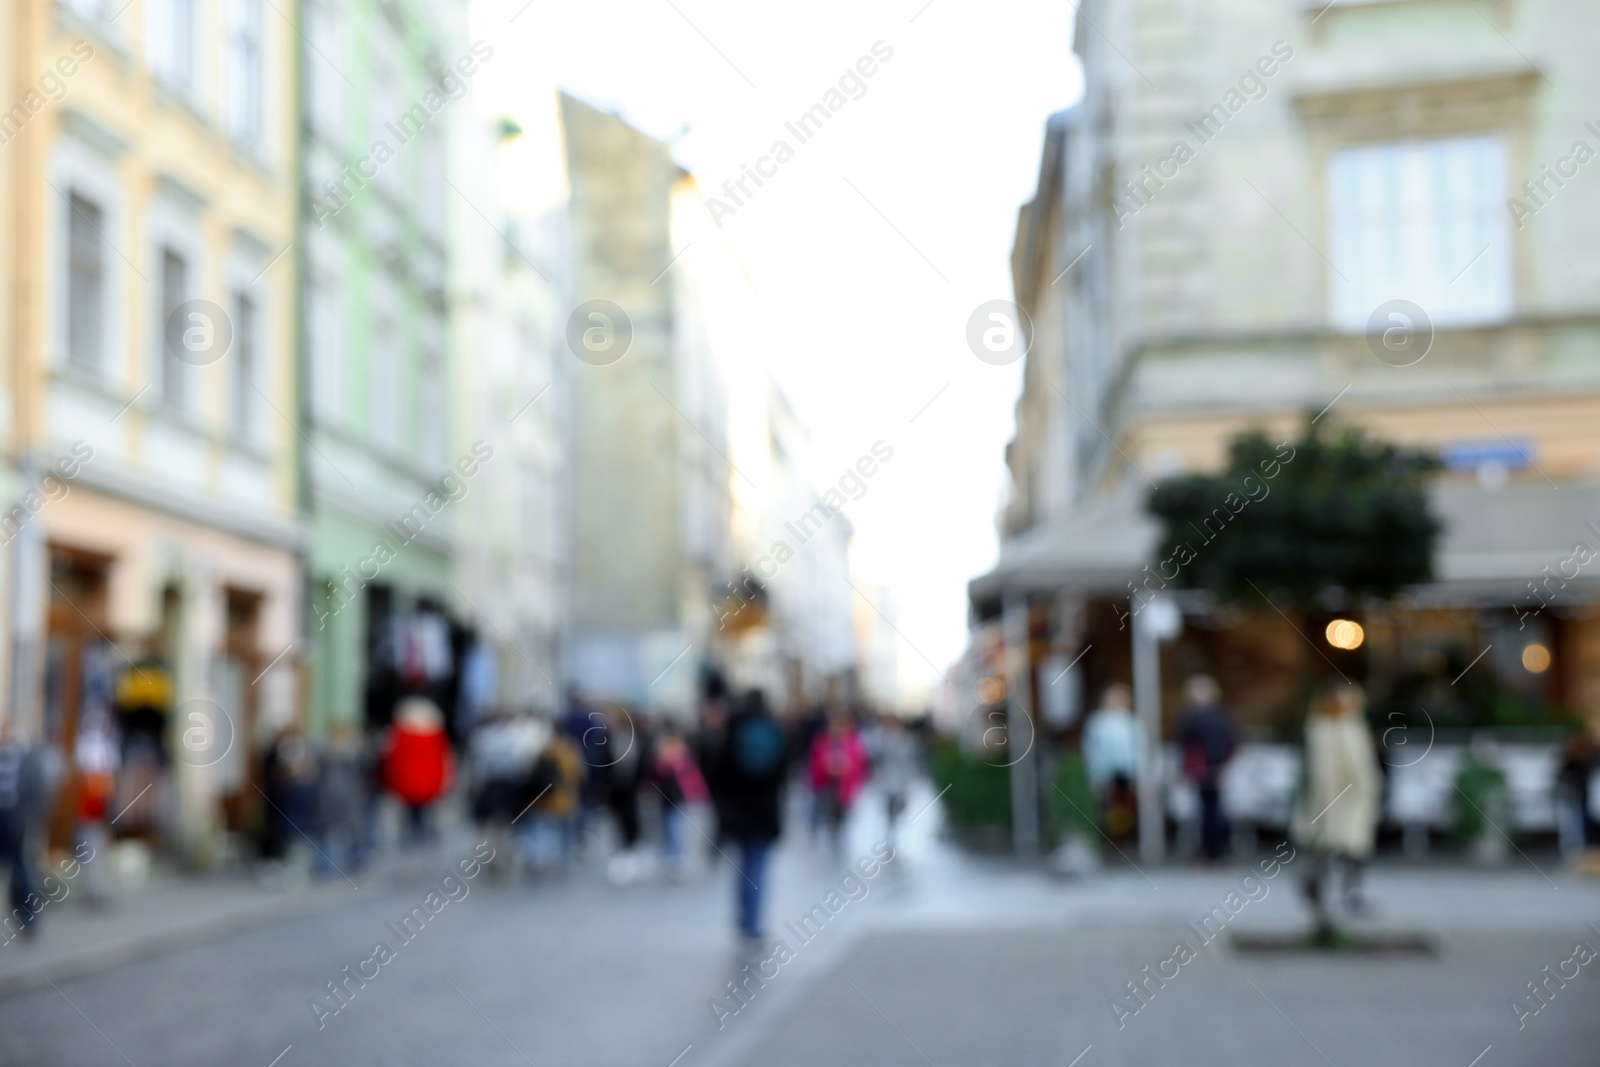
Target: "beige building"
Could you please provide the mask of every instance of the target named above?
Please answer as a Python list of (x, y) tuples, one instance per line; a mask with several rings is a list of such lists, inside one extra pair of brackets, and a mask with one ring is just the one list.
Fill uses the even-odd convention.
[[(132, 804), (117, 831), (166, 837), (200, 863), (215, 858), (223, 830), (244, 831), (257, 798), (251, 785), (260, 742), (295, 716), (300, 602), (294, 305), (295, 131), (295, 29), (257, 0), (195, 3), (26, 0), (7, 8), (0, 43), (21, 98), (0, 117), (0, 166), (7, 170), (3, 254), (9, 306), (6, 316), (7, 448), (21, 474), (3, 520), (9, 585), (11, 712), (22, 727), (58, 745), (78, 768), (84, 733), (118, 723), (122, 763), (115, 805)], [(58, 842), (71, 828), (74, 776), (51, 825)]]
[(686, 245), (684, 227), (709, 218), (694, 180), (671, 159), (667, 145), (575, 99), (563, 96), (562, 115), (572, 199), (574, 304), (564, 327), (573, 369), (573, 514), (572, 637), (565, 650), (566, 678), (580, 691), (633, 706), (687, 713), (693, 702), (698, 667), (708, 660), (714, 621), (711, 602), (736, 570), (732, 533), (727, 393), (708, 334), (703, 303), (688, 271), (674, 262)]
[[(1298, 433), (1309, 413), (1437, 452), (1447, 467), (1433, 494), (1445, 527), (1433, 585), (1413, 591), (1397, 617), (1371, 620), (1370, 667), (1389, 681), (1454, 675), (1481, 651), (1490, 699), (1600, 715), (1600, 617), (1595, 614), (1595, 570), (1573, 546), (1600, 548), (1600, 483), (1600, 254), (1596, 68), (1571, 30), (1576, 5), (1447, 5), (1345, 1), (1255, 5), (1219, 0), (1186, 6), (1085, 0), (1073, 45), (1087, 75), (1083, 102), (1050, 121), (1037, 196), (1021, 213), (1014, 262), (1017, 300), (1032, 319), (1031, 351), (1009, 461), (1013, 479), (1000, 564), (971, 587), (979, 619), (992, 618), (1006, 596), (1031, 602), (1039, 646), (1072, 653), (1095, 643), (1083, 666), (1089, 687), (1127, 673), (1127, 641), (1116, 620), (1154, 547), (1156, 530), (1142, 509), (1151, 482), (1176, 473), (1217, 468), (1230, 437), (1256, 426), (1277, 437)], [(1169, 675), (1201, 667), (1217, 671), (1246, 716), (1264, 722), (1295, 712), (1293, 686), (1251, 681), (1296, 667), (1318, 651), (1264, 623), (1250, 640), (1188, 634), (1168, 655)]]

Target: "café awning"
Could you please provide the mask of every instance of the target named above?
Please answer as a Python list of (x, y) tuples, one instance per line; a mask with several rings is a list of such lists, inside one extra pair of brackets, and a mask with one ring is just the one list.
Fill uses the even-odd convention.
[[(1600, 594), (1600, 484), (1526, 484), (1496, 489), (1473, 484), (1445, 484), (1431, 489), (1432, 506), (1445, 527), (1436, 560), (1436, 582), (1413, 591), (1420, 601), (1503, 601), (1507, 606), (1532, 599), (1526, 583), (1544, 576), (1544, 567), (1571, 579), (1552, 600), (1571, 600), (1575, 594)], [(1005, 545), (994, 569), (969, 582), (969, 600), (982, 616), (992, 615), (1007, 595), (1039, 596), (1075, 593), (1092, 597), (1127, 596), (1128, 586), (1155, 557), (1160, 525), (1143, 510), (1148, 487), (1126, 486), (1094, 496), (1077, 509), (1040, 524)], [(1579, 568), (1572, 556), (1581, 542), (1596, 558)]]

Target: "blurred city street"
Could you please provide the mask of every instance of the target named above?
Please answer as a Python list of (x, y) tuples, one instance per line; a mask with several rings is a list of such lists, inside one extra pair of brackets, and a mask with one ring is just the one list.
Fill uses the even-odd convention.
[[(953, 850), (939, 838), (937, 805), (909, 828), (904, 845), (854, 902), (804, 945), (784, 932), (797, 954), (719, 1030), (711, 1005), (744, 965), (725, 927), (731, 876), (725, 864), (679, 885), (610, 885), (591, 864), (564, 881), (538, 885), (496, 883), (485, 871), (321, 1030), (306, 1003), (405, 914), (437, 879), (418, 872), (261, 899), (242, 931), (213, 927), (203, 940), (68, 978), (32, 977), (30, 989), (11, 986), (16, 960), (1, 959), (0, 1061), (39, 1065), (260, 1065), (397, 1063), (731, 1065), (835, 1063), (1225, 1065), (1405, 1063), (1467, 1067), (1491, 1045), (1481, 1064), (1587, 1065), (1600, 1032), (1591, 967), (1519, 1031), (1506, 1002), (1545, 966), (1568, 958), (1575, 941), (1595, 942), (1600, 888), (1545, 865), (1550, 882), (1526, 863), (1466, 880), (1450, 862), (1385, 864), (1370, 881), (1378, 912), (1362, 928), (1423, 932), (1436, 943), (1435, 957), (1360, 957), (1329, 961), (1245, 957), (1218, 942), (1201, 948), (1191, 927), (1249, 873), (1247, 867), (1118, 869), (1077, 884)], [(837, 883), (840, 867), (823, 847), (796, 832), (777, 861), (773, 916), (799, 918)], [(1303, 930), (1306, 916), (1292, 862), (1228, 929), (1230, 934)], [(1200, 954), (1120, 1028), (1107, 1003), (1185, 938)], [(846, 854), (867, 855), (879, 832), (864, 803)], [(91, 917), (78, 912), (31, 948), (41, 952)], [(460, 834), (439, 848), (439, 868), (476, 842)]]
[(0, 1067), (788, 1067), (1388, 1067), (1598, 1067), (1600, 1053), (1600, 165), (1600, 82), (1594, 0), (919, 0), (756, 5), (725, 0), (3, 0), (0, 43)]

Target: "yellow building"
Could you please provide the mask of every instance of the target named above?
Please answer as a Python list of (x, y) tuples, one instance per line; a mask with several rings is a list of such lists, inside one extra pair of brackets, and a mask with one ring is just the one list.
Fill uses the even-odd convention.
[[(8, 579), (9, 704), (21, 728), (58, 744), (78, 770), (95, 757), (85, 739), (114, 722), (121, 764), (110, 811), (122, 811), (115, 832), (163, 838), (202, 864), (215, 857), (223, 829), (244, 830), (258, 796), (251, 782), (260, 742), (295, 715), (300, 588), (295, 284), (296, 30), (278, 8), (258, 0), (20, 0), (6, 8), (0, 39), (8, 96), (0, 101), (0, 190), (5, 193), (0, 276), (13, 303), (0, 307), (10, 404), (5, 437), (17, 472), (0, 526)], [(71, 830), (75, 789), (67, 789), (51, 823), (56, 842)]]

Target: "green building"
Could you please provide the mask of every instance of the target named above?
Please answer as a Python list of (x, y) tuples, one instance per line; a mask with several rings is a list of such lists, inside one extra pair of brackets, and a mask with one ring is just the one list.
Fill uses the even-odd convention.
[(465, 8), (455, 3), (425, 5), (408, 0), (309, 0), (302, 6), (303, 213), (296, 251), (302, 261), (302, 482), (310, 535), (306, 553), (307, 723), (315, 734), (342, 724), (385, 721), (404, 692), (426, 692), (451, 713), (466, 634), (449, 616), (454, 507), (493, 448), (460, 443), (450, 425), (451, 372), (447, 297), (449, 184), (445, 171), (447, 131), (480, 65), (493, 59), (491, 46), (465, 42)]

